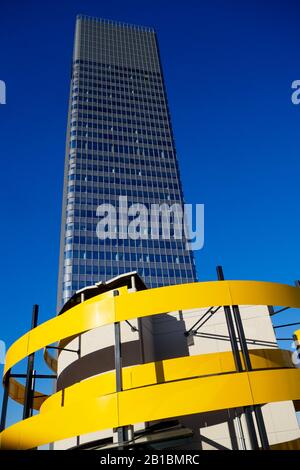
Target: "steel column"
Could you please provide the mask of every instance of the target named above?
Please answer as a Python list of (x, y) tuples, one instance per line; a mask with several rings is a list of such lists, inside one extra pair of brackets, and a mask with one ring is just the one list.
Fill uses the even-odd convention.
[(2, 403), (1, 420), (0, 427), (0, 432), (1, 432), (5, 429), (6, 423), (7, 412), (9, 395), (9, 386), (11, 370), (8, 370), (5, 377), (4, 388), (3, 398)]
[[(238, 346), (232, 315), (231, 308), (228, 306), (224, 306), (224, 311), (230, 339), (232, 350), (234, 356), (236, 368), (237, 372), (242, 372), (243, 368)], [(245, 416), (250, 441), (250, 445), (252, 449), (259, 449), (259, 446), (256, 433), (251, 407), (245, 406), (243, 409)], [(218, 280), (225, 280), (222, 266), (217, 266), (217, 272)]]
[[(25, 389), (25, 393), (23, 413), (23, 419), (28, 419), (31, 415), (31, 410), (32, 408), (34, 395), (33, 382), (34, 354), (34, 352), (28, 356), (27, 369)], [(32, 316), (32, 322), (31, 329), (33, 329), (37, 326), (38, 316), (38, 311), (39, 307), (35, 304), (33, 307)]]
[[(240, 372), (243, 370), (242, 364), (239, 352), (238, 343), (236, 337), (234, 326), (231, 313), (231, 310), (229, 306), (224, 306), (225, 317), (227, 325), (230, 341), (233, 354), (235, 362), (236, 370)], [(224, 276), (222, 266), (217, 266), (217, 272), (218, 280), (222, 281), (223, 279), (224, 281)]]
[[(239, 308), (236, 304), (232, 306), (239, 338), (243, 356), (247, 371), (253, 371), (247, 343), (242, 322)], [(261, 405), (257, 405), (253, 407), (252, 406), (256, 419), (262, 447), (264, 450), (268, 450), (270, 446), (269, 447), (269, 443), (262, 413), (261, 409)]]
[[(122, 359), (121, 336), (121, 329), (120, 322), (114, 322), (115, 342), (115, 360), (116, 382), (116, 393), (123, 391), (122, 376)], [(119, 449), (122, 450), (124, 449), (124, 443), (128, 440), (128, 436), (127, 427), (123, 426), (124, 427), (118, 427), (117, 430)], [(120, 291), (114, 291), (114, 296), (118, 296)]]

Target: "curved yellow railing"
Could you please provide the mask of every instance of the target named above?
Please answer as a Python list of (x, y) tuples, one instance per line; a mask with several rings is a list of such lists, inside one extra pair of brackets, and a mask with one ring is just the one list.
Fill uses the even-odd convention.
[[(231, 352), (179, 358), (162, 362), (164, 382), (160, 384), (156, 374), (158, 363), (146, 364), (123, 369), (124, 391), (116, 393), (114, 372), (108, 373), (88, 379), (65, 389), (44, 400), (36, 401), (36, 408), (40, 408), (39, 414), (9, 427), (0, 434), (0, 448), (28, 449), (50, 442), (98, 430), (181, 415), (286, 400), (300, 401), (300, 370), (294, 368), (288, 352), (275, 350), (250, 350), (254, 371), (236, 373)], [(112, 292), (102, 294), (77, 305), (62, 315), (54, 318), (32, 330), (13, 344), (7, 353), (4, 374), (23, 358), (47, 345), (110, 323), (172, 311), (223, 305), (271, 305), (300, 307), (300, 289), (280, 284), (251, 281), (218, 281), (171, 286), (131, 293), (127, 293), (114, 297)]]
[[(9, 396), (15, 401), (20, 404), (23, 404), (25, 399), (25, 387), (19, 382), (13, 378), (10, 378), (9, 385)], [(39, 410), (44, 401), (48, 398), (48, 396), (40, 392), (36, 391), (34, 393), (33, 403), (33, 407), (35, 410)]]

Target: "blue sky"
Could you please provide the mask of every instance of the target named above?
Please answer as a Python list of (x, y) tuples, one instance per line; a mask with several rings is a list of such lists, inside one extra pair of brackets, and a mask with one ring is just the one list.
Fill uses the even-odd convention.
[[(186, 203), (205, 203), (205, 247), (196, 254), (199, 280), (215, 279), (215, 265), (222, 264), (227, 278), (266, 280), (291, 283), (300, 276), (299, 243), (300, 239), (299, 188), (300, 107), (291, 103), (291, 82), (300, 78), (299, 45), (299, 4), (295, 1), (283, 1), (179, 0), (126, 1), (112, 0), (108, 2), (69, 0), (51, 1), (16, 0), (2, 3), (0, 14), (0, 79), (7, 83), (7, 105), (0, 106), (1, 204), (2, 229), (0, 233), (1, 259), (1, 317), (0, 338), (9, 345), (29, 328), (32, 303), (41, 304), (40, 321), (44, 321), (55, 314), (66, 119), (75, 16), (80, 13), (132, 23), (154, 26), (157, 30), (180, 164)], [(282, 314), (274, 322), (297, 321), (296, 312)], [(289, 336), (292, 330), (282, 331), (279, 336)]]

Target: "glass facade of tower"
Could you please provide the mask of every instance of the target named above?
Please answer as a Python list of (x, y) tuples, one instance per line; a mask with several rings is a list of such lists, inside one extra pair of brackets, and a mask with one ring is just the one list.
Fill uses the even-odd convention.
[(118, 207), (119, 196), (127, 196), (129, 206), (134, 203), (141, 203), (145, 205), (183, 203), (181, 184), (156, 36), (155, 32), (150, 28), (129, 25), (83, 16), (77, 16), (71, 82), (66, 150), (58, 294), (58, 307), (62, 306), (76, 290), (103, 280), (109, 279), (125, 272), (137, 270), (149, 287), (196, 281), (193, 253), (185, 248), (185, 240), (144, 238), (135, 240), (118, 238), (99, 240), (96, 233), (96, 227), (99, 220), (95, 211), (100, 204), (108, 203)]

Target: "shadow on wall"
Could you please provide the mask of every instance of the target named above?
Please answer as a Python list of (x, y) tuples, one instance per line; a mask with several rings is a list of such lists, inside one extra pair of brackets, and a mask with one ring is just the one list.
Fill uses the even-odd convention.
[[(113, 370), (115, 369), (114, 346), (110, 346), (105, 348), (97, 350), (82, 357), (72, 363), (62, 371), (58, 378), (57, 385), (57, 391), (70, 386), (89, 377)], [(124, 367), (139, 364), (141, 363), (140, 354), (140, 343), (138, 339), (134, 341), (124, 342), (122, 345), (122, 364)]]
[[(175, 358), (189, 355), (189, 350), (186, 337), (184, 334), (186, 330), (182, 314), (180, 312), (179, 320), (168, 314), (160, 315), (150, 318), (151, 322), (151, 332), (153, 349), (151, 344), (151, 352), (146, 356), (146, 360), (142, 359), (140, 340), (128, 341), (122, 343), (122, 366), (126, 367), (148, 362), (156, 361), (156, 369), (157, 379), (160, 383), (164, 382), (164, 374), (161, 360)], [(81, 357), (65, 368), (58, 377), (57, 386), (58, 391), (90, 377), (106, 372), (114, 370), (115, 368), (114, 345), (97, 350)]]
[(185, 322), (183, 318), (182, 312), (179, 312), (179, 319), (176, 318), (169, 314), (157, 315), (152, 318), (153, 324), (154, 346), (154, 361), (160, 361), (165, 359), (169, 359), (189, 356), (189, 350), (187, 337), (185, 335), (186, 329)]

